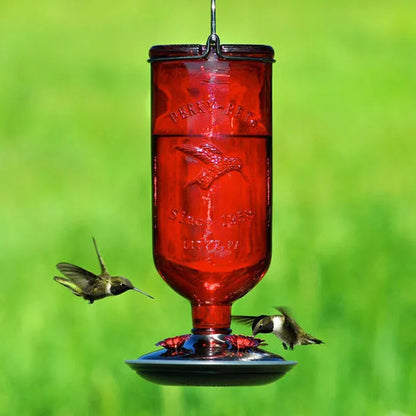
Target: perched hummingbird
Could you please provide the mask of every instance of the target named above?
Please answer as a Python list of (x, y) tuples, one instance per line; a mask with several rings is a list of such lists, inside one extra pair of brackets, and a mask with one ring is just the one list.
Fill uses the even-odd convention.
[(281, 340), (284, 348), (287, 349), (288, 347), (292, 350), (295, 345), (320, 344), (324, 342), (306, 333), (289, 314), (287, 308), (281, 307), (275, 307), (282, 315), (241, 316), (239, 315), (232, 316), (233, 320), (246, 324), (252, 325), (252, 332), (254, 337), (258, 333), (273, 333)]
[(135, 287), (127, 278), (119, 276), (111, 276), (108, 272), (98, 249), (95, 239), (93, 238), (95, 248), (101, 267), (101, 274), (97, 275), (82, 268), (69, 263), (62, 262), (57, 264), (57, 268), (65, 275), (65, 278), (56, 276), (53, 279), (71, 290), (74, 295), (83, 297), (91, 304), (95, 301), (109, 296), (121, 294), (128, 290), (135, 290), (153, 299), (153, 297)]
[(206, 143), (198, 146), (187, 144), (175, 146), (176, 149), (197, 159), (203, 162), (206, 166), (187, 186), (195, 184), (199, 185), (204, 190), (208, 190), (214, 181), (229, 172), (234, 171), (240, 172), (244, 178), (248, 183), (248, 180), (243, 170), (243, 161), (237, 157), (232, 157), (224, 155), (222, 151), (212, 144)]

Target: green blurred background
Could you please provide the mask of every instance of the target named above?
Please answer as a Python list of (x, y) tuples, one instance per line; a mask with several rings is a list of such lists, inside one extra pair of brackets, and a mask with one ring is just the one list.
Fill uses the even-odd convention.
[[(0, 415), (204, 415), (372, 415), (403, 416), (416, 414), (416, 270), (415, 101), (416, 79), (414, 1), (363, 1), (295, 0), (291, 2), (218, 0), (218, 32), (223, 43), (266, 43), (276, 47), (278, 61), (274, 68), (274, 247), (272, 265), (264, 280), (233, 307), (236, 314), (271, 313), (273, 305), (290, 305), (301, 325), (327, 344), (284, 352), (275, 338), (267, 337), (270, 349), (300, 363), (286, 377), (271, 385), (249, 388), (199, 388), (163, 387), (143, 381), (122, 362), (155, 349), (154, 343), (165, 337), (189, 332), (191, 324), (189, 303), (166, 286), (153, 267), (151, 250), (150, 121), (148, 47), (158, 43), (204, 43), (209, 33), (209, 1), (93, 1), (20, 0), (0, 3)], [(98, 267), (90, 236), (95, 235), (110, 271), (130, 277), (139, 287), (158, 297), (155, 302), (132, 292), (89, 305), (52, 281), (57, 261), (69, 261), (97, 271)], [(237, 334), (248, 330), (236, 325)]]

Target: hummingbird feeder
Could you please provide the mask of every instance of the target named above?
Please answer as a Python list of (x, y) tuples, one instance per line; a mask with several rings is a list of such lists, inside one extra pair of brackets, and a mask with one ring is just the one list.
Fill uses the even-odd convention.
[(153, 252), (156, 268), (168, 285), (191, 302), (193, 326), (192, 334), (172, 337), (159, 342), (162, 349), (126, 363), (144, 378), (156, 383), (171, 385), (259, 385), (277, 380), (297, 363), (259, 348), (263, 340), (231, 334), (231, 305), (254, 287), (266, 273), (271, 259), (272, 165), (272, 68), (274, 52), (271, 46), (221, 43), (216, 31), (216, 4), (211, 0), (211, 33), (205, 45), (173, 45), (153, 46), (149, 51), (152, 74), (152, 162), (153, 184)]

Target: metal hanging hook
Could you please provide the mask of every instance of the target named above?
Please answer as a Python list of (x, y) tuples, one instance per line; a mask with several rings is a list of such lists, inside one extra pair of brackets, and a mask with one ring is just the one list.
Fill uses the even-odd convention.
[(209, 45), (213, 46), (217, 46), (216, 47), (218, 51), (219, 45), (219, 38), (216, 32), (216, 0), (211, 0), (211, 33), (208, 39), (207, 44), (207, 49)]
[(216, 0), (211, 0), (211, 36), (216, 36)]
[(256, 61), (272, 63), (276, 61), (272, 58), (249, 57), (243, 56), (227, 55), (223, 55), (219, 37), (216, 32), (216, 0), (211, 0), (211, 32), (209, 36), (207, 41), (205, 50), (202, 54), (185, 56), (167, 57), (150, 58), (148, 62), (170, 61), (183, 60), (188, 60), (203, 59), (207, 57), (211, 51), (213, 47), (215, 47), (215, 51), (219, 58), (226, 60), (233, 60)]

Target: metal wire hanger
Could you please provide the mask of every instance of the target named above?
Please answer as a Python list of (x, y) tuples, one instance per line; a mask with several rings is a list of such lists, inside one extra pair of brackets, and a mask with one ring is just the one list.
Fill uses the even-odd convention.
[(214, 47), (216, 53), (218, 57), (225, 60), (256, 61), (260, 62), (271, 63), (276, 61), (272, 58), (252, 57), (229, 55), (224, 55), (221, 50), (221, 46), (219, 37), (216, 32), (216, 0), (211, 0), (211, 32), (207, 40), (205, 50), (202, 54), (184, 56), (164, 57), (157, 57), (148, 59), (148, 62), (172, 61), (181, 60), (190, 60), (203, 59), (207, 57)]

